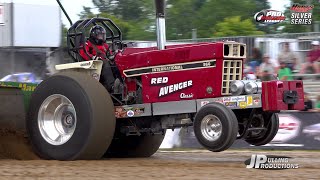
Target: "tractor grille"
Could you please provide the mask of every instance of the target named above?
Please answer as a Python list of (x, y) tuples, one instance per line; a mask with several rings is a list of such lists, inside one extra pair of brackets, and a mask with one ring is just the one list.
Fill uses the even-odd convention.
[(242, 78), (242, 60), (224, 60), (223, 66), (222, 81), (222, 95), (230, 95), (231, 93), (229, 92), (230, 82), (234, 81), (235, 80), (241, 80)]

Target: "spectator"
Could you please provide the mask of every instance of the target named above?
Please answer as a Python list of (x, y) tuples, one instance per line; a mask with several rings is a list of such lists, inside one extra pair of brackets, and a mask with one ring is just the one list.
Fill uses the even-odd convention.
[(313, 109), (313, 103), (309, 98), (309, 93), (305, 92), (304, 95), (304, 107), (305, 107), (303, 111), (308, 111)]
[(248, 64), (253, 72), (256, 73), (256, 69), (262, 62), (262, 56), (260, 50), (257, 48), (253, 48), (252, 53), (252, 57), (249, 59)]
[(315, 108), (318, 110), (320, 110), (320, 95), (318, 95)]
[(250, 66), (246, 65), (245, 64), (243, 72), (245, 77), (249, 80), (256, 80), (257, 78), (253, 71), (252, 71)]
[(284, 62), (288, 68), (292, 71), (294, 70), (297, 62), (297, 58), (295, 54), (291, 51), (290, 46), (288, 42), (285, 42), (284, 45), (283, 51), (279, 54), (278, 59), (279, 63)]
[(304, 74), (311, 70), (311, 73), (320, 73), (320, 45), (319, 41), (312, 41), (311, 46), (312, 44), (312, 49), (307, 54), (307, 60), (303, 65), (301, 69), (300, 73)]
[(267, 81), (276, 79), (275, 72), (276, 72), (275, 68), (276, 68), (270, 61), (270, 56), (266, 54), (263, 57), (263, 63), (260, 64), (262, 65), (260, 65), (258, 74), (259, 78), (263, 81)]
[(293, 80), (293, 77), (291, 76), (292, 74), (291, 70), (287, 67), (285, 62), (280, 62), (280, 67), (278, 71), (278, 78), (281, 80)]

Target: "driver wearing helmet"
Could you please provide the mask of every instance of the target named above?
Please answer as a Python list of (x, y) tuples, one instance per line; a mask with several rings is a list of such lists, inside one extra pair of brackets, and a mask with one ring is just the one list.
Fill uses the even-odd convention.
[(82, 49), (80, 49), (80, 53), (81, 57), (85, 60), (102, 60), (103, 62), (102, 70), (101, 72), (100, 81), (105, 87), (109, 92), (118, 93), (120, 84), (119, 79), (115, 80), (114, 74), (111, 67), (110, 60), (108, 60), (107, 53), (109, 45), (105, 42), (106, 40), (106, 31), (103, 27), (99, 25), (94, 25), (90, 30), (90, 36), (86, 42), (86, 44), (85, 48), (87, 52), (87, 54), (82, 47)]

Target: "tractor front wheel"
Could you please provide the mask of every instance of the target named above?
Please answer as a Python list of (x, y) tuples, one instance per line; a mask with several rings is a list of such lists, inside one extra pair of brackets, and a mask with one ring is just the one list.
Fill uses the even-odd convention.
[(210, 151), (217, 152), (222, 151), (228, 149), (232, 145), (235, 140), (237, 136), (238, 130), (238, 122), (236, 117), (232, 110), (223, 105), (219, 103), (213, 102), (215, 103), (210, 103), (202, 107), (196, 115), (194, 121), (194, 132), (196, 137), (200, 144)]

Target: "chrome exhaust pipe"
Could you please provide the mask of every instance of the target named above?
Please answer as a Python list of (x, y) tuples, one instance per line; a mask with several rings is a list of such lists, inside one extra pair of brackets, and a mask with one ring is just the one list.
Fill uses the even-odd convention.
[(165, 49), (166, 39), (166, 35), (165, 18), (165, 0), (155, 0), (156, 10), (156, 20), (157, 38), (157, 46), (159, 50), (161, 50)]

